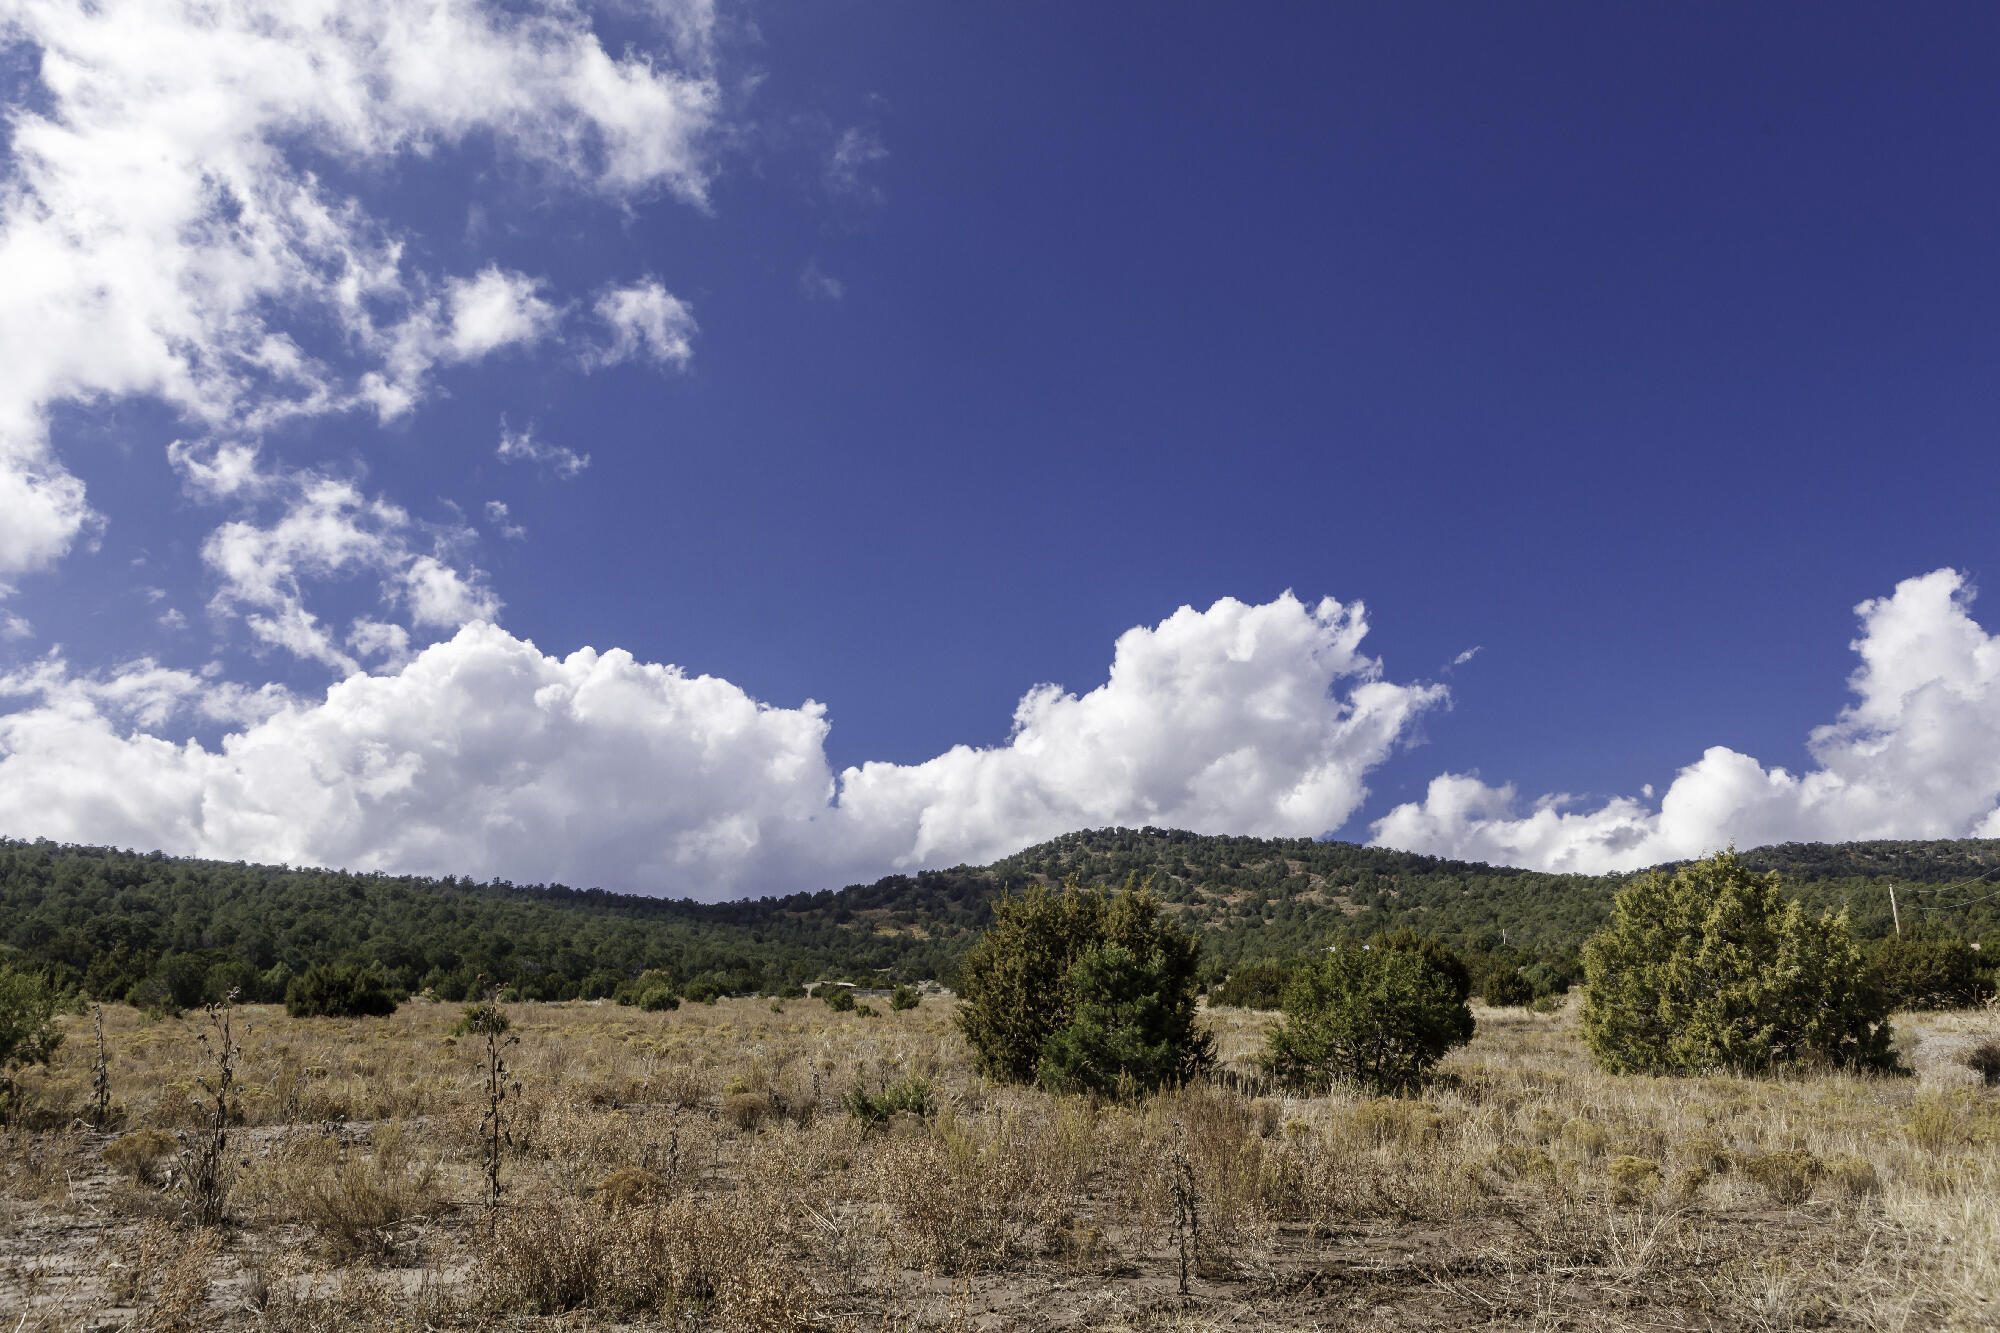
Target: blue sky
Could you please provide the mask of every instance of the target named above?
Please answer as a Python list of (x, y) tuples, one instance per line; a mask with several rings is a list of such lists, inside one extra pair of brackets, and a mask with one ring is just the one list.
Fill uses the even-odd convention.
[(1517, 863), (1595, 870), (1771, 839), (2000, 834), (2000, 653), (1971, 600), (1990, 561), (1996, 286), (1996, 17), (1988, 7), (1471, 5), (1341, 7), (798, 5), (228, 5), (202, 25), (179, 3), (114, 0), (89, 13), (29, 0), (0, 64), (11, 119), (0, 210), (0, 457), (0, 831), (221, 855), (592, 883), (703, 896), (819, 885), (994, 853), (1082, 824), (1179, 822), (1218, 832), (1321, 833)]

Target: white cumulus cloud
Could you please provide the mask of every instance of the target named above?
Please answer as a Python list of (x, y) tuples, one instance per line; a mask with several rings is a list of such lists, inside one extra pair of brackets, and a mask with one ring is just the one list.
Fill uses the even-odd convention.
[(651, 278), (605, 291), (596, 302), (595, 311), (608, 330), (611, 338), (587, 359), (592, 366), (610, 366), (642, 357), (662, 366), (681, 368), (693, 357), (692, 340), (698, 329), (689, 307)]
[(1379, 663), (1358, 650), (1367, 627), (1362, 607), (1326, 600), (1309, 607), (1290, 594), (1258, 607), (1225, 598), (1204, 612), (1185, 607), (1156, 627), (1131, 629), (1119, 638), (1107, 682), (1080, 696), (1046, 684), (1026, 693), (1016, 710), (1011, 740), (997, 749), (959, 747), (917, 766), (871, 763), (843, 773), (841, 809), (861, 833), (882, 835), (876, 854), (899, 866), (996, 857), (1031, 842), (1081, 827), (1146, 824), (1257, 835), (1315, 836), (1341, 825), (1365, 799), (1364, 775), (1388, 755), (1418, 714), (1446, 698), (1443, 687), (1393, 684), (1381, 678)]
[[(558, 659), (488, 623), (473, 622), (391, 672), (347, 677), (318, 700), (227, 697), (249, 720), (212, 748), (162, 735), (167, 721), (223, 687), (176, 675), (135, 706), (144, 682), (78, 678), (54, 660), (0, 681), (0, 692), (28, 701), (0, 719), (0, 832), (150, 847), (200, 855), (583, 883), (709, 897), (829, 886), (891, 870), (985, 858), (1080, 825), (1166, 823), (1206, 830), (1311, 835), (1343, 823), (1365, 797), (1365, 776), (1445, 694), (1438, 686), (1393, 684), (1358, 646), (1367, 629), (1360, 607), (1327, 601), (1310, 606), (1289, 595), (1259, 607), (1227, 599), (1119, 637), (1108, 679), (1082, 695), (1043, 685), (1024, 696), (1006, 745), (958, 748), (920, 765), (868, 764), (834, 776), (824, 754), (828, 723), (822, 706), (770, 707), (726, 681), (588, 648)], [(359, 623), (349, 639), (356, 652), (396, 652), (395, 634)]]
[(450, 315), (449, 347), (454, 360), (475, 360), (501, 348), (532, 343), (549, 334), (560, 313), (539, 295), (540, 281), (525, 274), (492, 266), (470, 279), (454, 280), (447, 285), (447, 299)]
[(1815, 767), (1798, 775), (1723, 746), (1711, 747), (1679, 773), (1659, 799), (1615, 798), (1589, 810), (1563, 795), (1544, 797), (1523, 811), (1514, 788), (1459, 773), (1434, 778), (1423, 801), (1398, 806), (1372, 827), (1377, 844), (1468, 859), (1593, 874), (1701, 855), (1732, 843), (1746, 847), (1790, 840), (2000, 837), (2000, 637), (1988, 635), (1971, 617), (1972, 592), (1962, 574), (1947, 568), (1904, 581), (1889, 596), (1860, 603), (1859, 666), (1848, 680), (1856, 700), (1808, 738)]

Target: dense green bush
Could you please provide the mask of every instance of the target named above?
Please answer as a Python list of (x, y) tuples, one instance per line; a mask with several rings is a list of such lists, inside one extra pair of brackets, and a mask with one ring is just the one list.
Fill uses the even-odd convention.
[(1286, 965), (1276, 961), (1267, 960), (1235, 969), (1223, 982), (1211, 989), (1209, 999), (1212, 1005), (1268, 1010), (1278, 1009), (1281, 1005), (1284, 986), (1288, 975)]
[(285, 999), (286, 1011), (293, 1017), (351, 1017), (387, 1015), (395, 1011), (399, 1002), (379, 972), (371, 968), (348, 964), (317, 964), (293, 980), (287, 988)]
[(1200, 942), (1161, 915), (1158, 898), (1136, 876), (1115, 894), (1069, 880), (1055, 890), (1036, 884), (1020, 895), (1003, 894), (994, 904), (994, 923), (965, 956), (958, 975), (962, 1005), (957, 1018), (983, 1073), (1011, 1082), (1045, 1081), (1052, 1086), (1107, 1089), (1127, 1083), (1150, 1088), (1197, 1072), (1211, 1059), (1212, 1039), (1195, 1025)]
[(905, 1011), (919, 1007), (920, 997), (913, 988), (906, 986), (897, 986), (892, 992), (890, 998), (890, 1008), (895, 1011)]
[(622, 982), (613, 990), (612, 997), (620, 1006), (635, 1006), (646, 1012), (660, 1012), (678, 1009), (680, 996), (672, 974), (664, 970), (650, 969), (631, 979)]
[(856, 1002), (852, 990), (844, 986), (836, 984), (824, 984), (819, 987), (819, 994), (829, 1008), (837, 1012), (850, 1012), (855, 1010)]
[(1869, 975), (1892, 1008), (1915, 1010), (1970, 1007), (1982, 1004), (1994, 994), (1994, 985), (1980, 951), (1954, 933), (1919, 927), (1906, 936), (1892, 936), (1878, 942), (1869, 959)]
[(1067, 978), (1073, 1003), (1068, 1022), (1047, 1037), (1037, 1069), (1037, 1081), (1051, 1089), (1090, 1088), (1109, 1091), (1127, 1079), (1147, 1089), (1185, 1078), (1207, 1061), (1210, 1045), (1205, 1033), (1192, 1032), (1193, 984), (1188, 981), (1186, 1013), (1176, 1006), (1175, 960), (1170, 956), (1140, 957), (1122, 944), (1104, 943), (1081, 954)]
[(692, 977), (680, 991), (682, 998), (692, 1003), (713, 1004), (717, 999), (726, 997), (730, 992), (728, 980), (715, 972), (705, 972)]
[(507, 1014), (495, 1004), (487, 1001), (466, 1004), (461, 1015), (450, 1030), (450, 1035), (457, 1037), (503, 1034), (510, 1029), (511, 1021)]
[(1264, 1060), (1271, 1072), (1286, 1085), (1304, 1090), (1319, 1090), (1338, 1080), (1351, 1080), (1373, 1092), (1406, 1092), (1418, 1085), (1445, 1053), (1469, 1040), (1474, 1022), (1452, 974), (1430, 963), (1421, 949), (1351, 946), (1329, 951), (1294, 970), (1283, 998), (1284, 1021), (1269, 1034)]
[(1535, 988), (1519, 969), (1509, 964), (1498, 964), (1487, 973), (1482, 997), (1487, 1005), (1495, 1007), (1518, 1007), (1528, 1005), (1535, 997)]
[(635, 1001), (636, 1005), (642, 1012), (664, 1012), (677, 1010), (681, 1002), (680, 996), (666, 983), (656, 983), (638, 992)]
[[(1404, 927), (1391, 932), (1378, 933), (1367, 942), (1371, 950), (1387, 949), (1415, 953), (1432, 969), (1448, 980), (1459, 1003), (1464, 1005), (1472, 995), (1472, 977), (1468, 965), (1452, 948), (1434, 936), (1422, 933), (1411, 927)], [(1466, 1035), (1471, 1036), (1470, 1017), (1468, 1009)]]
[(65, 1037), (56, 1023), (56, 1015), (62, 1004), (62, 995), (41, 975), (0, 964), (0, 1117), (13, 1115), (13, 1079), (19, 1069), (33, 1065), (47, 1065)]
[(1583, 949), (1586, 984), (1581, 1020), (1583, 1036), (1602, 1066), (1613, 1073), (1696, 1074), (1722, 1070), (1753, 1073), (1793, 1063), (1893, 1068), (1884, 998), (1867, 977), (1861, 950), (1846, 928), (1845, 914), (1811, 917), (1783, 891), (1778, 875), (1756, 876), (1730, 851), (1666, 874), (1653, 871), (1618, 892), (1613, 920)]
[(928, 1081), (911, 1075), (889, 1085), (880, 1094), (870, 1094), (864, 1085), (858, 1083), (842, 1096), (842, 1106), (851, 1117), (872, 1124), (905, 1112), (920, 1116), (928, 1114), (931, 1106), (931, 1089)]
[(575, 998), (586, 1000), (595, 1000), (613, 998), (625, 978), (618, 973), (608, 969), (597, 969), (587, 973), (578, 984)]

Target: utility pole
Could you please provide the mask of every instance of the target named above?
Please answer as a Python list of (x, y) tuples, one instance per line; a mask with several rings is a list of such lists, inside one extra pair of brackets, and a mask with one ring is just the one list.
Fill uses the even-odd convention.
[(1896, 896), (1895, 886), (1891, 884), (1888, 891), (1892, 910), (1892, 917), (1894, 921), (1896, 936), (1901, 937), (1900, 916)]

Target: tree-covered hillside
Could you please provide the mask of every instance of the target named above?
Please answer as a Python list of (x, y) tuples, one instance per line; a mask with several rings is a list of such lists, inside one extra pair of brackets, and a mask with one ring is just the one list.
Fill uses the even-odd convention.
[[(1573, 974), (1575, 949), (1604, 920), (1622, 876), (1565, 876), (1458, 862), (1343, 843), (1108, 829), (1070, 834), (990, 865), (891, 877), (846, 889), (712, 905), (576, 889), (259, 866), (0, 839), (0, 959), (35, 968), (99, 998), (188, 1005), (234, 987), (250, 998), (278, 998), (291, 977), (318, 962), (378, 965), (396, 987), (460, 997), (485, 979), (531, 999), (600, 994), (646, 969), (732, 991), (759, 990), (826, 975), (951, 979), (959, 956), (990, 919), (990, 900), (1007, 886), (1074, 875), (1091, 882), (1150, 875), (1173, 915), (1203, 934), (1210, 978), (1262, 960), (1296, 957), (1334, 938), (1412, 926), (1478, 954), (1505, 953), (1555, 986)], [(2000, 840), (1773, 846), (1745, 854), (1752, 868), (1780, 870), (1809, 902), (1846, 907), (1863, 937), (1891, 931), (1888, 884), (1898, 884), (1905, 924), (1950, 929), (1974, 939), (2000, 926)]]

